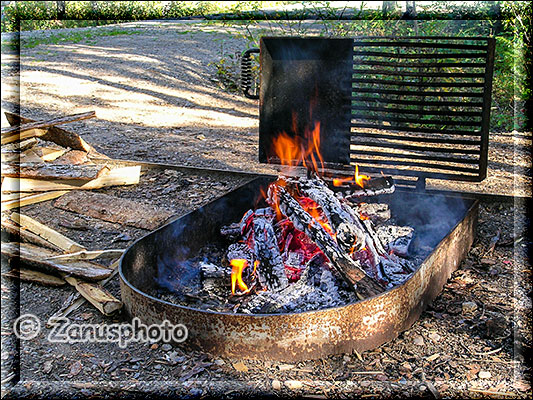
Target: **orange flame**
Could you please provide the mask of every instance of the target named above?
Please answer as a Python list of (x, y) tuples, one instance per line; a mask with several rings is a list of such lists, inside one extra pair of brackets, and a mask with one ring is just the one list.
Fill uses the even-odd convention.
[(358, 170), (358, 166), (356, 164), (354, 176), (353, 177), (341, 178), (334, 178), (333, 181), (333, 185), (337, 187), (341, 186), (345, 183), (354, 182), (359, 186), (364, 189), (364, 181), (372, 179), (370, 177), (365, 175), (359, 174)]
[(272, 140), (272, 152), (279, 158), (281, 165), (292, 167), (297, 166), (301, 164), (305, 167), (318, 173), (319, 171), (324, 169), (324, 161), (320, 151), (320, 134), (321, 126), (320, 122), (315, 122), (313, 129), (305, 127), (303, 137), (297, 134), (297, 122), (296, 113), (293, 113), (292, 127), (294, 136), (292, 136), (283, 131)]
[[(248, 261), (244, 259), (233, 259), (229, 262), (232, 267), (231, 278), (231, 291), (234, 296), (236, 287), (237, 286), (244, 293), (248, 293), (250, 289), (248, 287), (242, 279), (242, 273), (244, 269), (248, 266)], [(254, 262), (254, 272), (257, 265)]]
[(313, 200), (309, 198), (305, 197), (300, 197), (298, 201), (304, 210), (314, 219), (325, 229), (327, 233), (336, 238), (336, 235), (329, 222), (325, 214), (322, 210), (320, 206)]

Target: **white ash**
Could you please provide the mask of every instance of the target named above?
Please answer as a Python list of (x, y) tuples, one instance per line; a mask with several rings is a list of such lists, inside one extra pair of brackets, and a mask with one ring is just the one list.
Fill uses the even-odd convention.
[(364, 203), (355, 204), (353, 207), (359, 214), (365, 217), (370, 219), (373, 223), (377, 224), (385, 222), (391, 219), (391, 212), (389, 208), (388, 204), (382, 203), (370, 203), (362, 202)]
[(383, 225), (376, 228), (376, 233), (380, 240), (385, 246), (386, 250), (403, 257), (408, 256), (409, 252), (409, 246), (413, 238), (414, 228), (407, 226)]
[(200, 268), (201, 277), (204, 279), (213, 278), (223, 278), (230, 275), (230, 271), (227, 269), (212, 263), (200, 262), (199, 268)]

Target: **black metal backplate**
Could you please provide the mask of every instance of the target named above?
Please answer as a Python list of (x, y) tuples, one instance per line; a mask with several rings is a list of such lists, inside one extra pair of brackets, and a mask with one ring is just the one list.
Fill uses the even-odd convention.
[(260, 61), (261, 65), (260, 86), (259, 162), (272, 162), (271, 158), (276, 157), (272, 147), (273, 139), (283, 132), (291, 136), (298, 135), (304, 137), (306, 129), (314, 129), (315, 123), (320, 122), (320, 152), (325, 162), (343, 164), (348, 164), (350, 160), (350, 119), (353, 40), (348, 38), (305, 38), (283, 37), (262, 37), (260, 43)]

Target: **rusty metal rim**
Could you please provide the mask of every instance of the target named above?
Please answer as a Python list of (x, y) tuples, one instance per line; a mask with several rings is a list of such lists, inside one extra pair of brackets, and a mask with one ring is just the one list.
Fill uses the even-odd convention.
[[(147, 294), (131, 284), (124, 275), (122, 266), (123, 260), (127, 253), (137, 243), (153, 233), (163, 229), (168, 225), (177, 220), (173, 218), (171, 221), (157, 229), (138, 239), (124, 252), (120, 258), (119, 263), (118, 270), (120, 278), (131, 290), (153, 301), (186, 310), (212, 315), (244, 316), (261, 318), (274, 316), (309, 315), (326, 311), (340, 310), (351, 305), (366, 302), (378, 297), (384, 297), (395, 291), (399, 290), (405, 285), (413, 279), (420, 273), (420, 267), (440, 249), (442, 243), (448, 239), (448, 234), (443, 238), (425, 258), (411, 277), (402, 283), (402, 284), (386, 290), (378, 295), (372, 296), (360, 301), (348, 303), (341, 306), (330, 307), (326, 307), (316, 310), (286, 313), (256, 314), (236, 313), (222, 312), (199, 309), (169, 302)], [(473, 202), (471, 206), (465, 211), (465, 216), (470, 214), (473, 208), (477, 207), (477, 202)], [(451, 233), (462, 223), (464, 219), (460, 219), (449, 231)], [(194, 210), (179, 217), (183, 217), (193, 212)]]

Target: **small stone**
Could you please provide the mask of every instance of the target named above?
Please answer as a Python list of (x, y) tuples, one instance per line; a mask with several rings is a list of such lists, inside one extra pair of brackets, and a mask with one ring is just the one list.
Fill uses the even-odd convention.
[(233, 364), (234, 369), (240, 372), (248, 372), (248, 368), (241, 360), (240, 362), (234, 363)]
[(163, 367), (159, 364), (156, 364), (154, 367), (155, 370), (159, 370)]
[(201, 134), (199, 135), (197, 135), (196, 138), (200, 140), (206, 140), (206, 139), (205, 135)]
[(281, 382), (279, 380), (275, 379), (272, 382), (272, 388), (275, 390), (280, 390), (281, 388)]
[(478, 307), (476, 303), (474, 302), (469, 301), (467, 302), (463, 302), (462, 305), (462, 313), (465, 314), (472, 314), (476, 311)]
[(284, 382), (284, 383), (286, 387), (292, 390), (297, 390), (302, 388), (303, 386), (302, 382), (297, 380), (288, 380)]
[(161, 349), (166, 352), (171, 350), (172, 349), (172, 345), (168, 343), (166, 343), (161, 346)]
[(414, 337), (413, 343), (418, 346), (423, 346), (424, 344), (424, 340), (422, 336), (418, 335)]
[(154, 350), (158, 349), (159, 345), (157, 343), (153, 343), (150, 347), (153, 351)]
[(440, 341), (441, 337), (438, 333), (434, 332), (432, 332), (429, 336), (429, 337), (433, 342), (437, 342)]
[(280, 371), (286, 371), (294, 368), (294, 365), (288, 364), (281, 364), (277, 366)]
[(487, 379), (491, 378), (492, 375), (491, 374), (489, 371), (480, 371), (478, 374), (479, 378), (483, 379)]
[(53, 364), (53, 362), (52, 360), (48, 360), (44, 362), (42, 370), (45, 374), (47, 374), (51, 372)]
[(410, 363), (406, 361), (400, 365), (400, 370), (404, 372), (410, 372), (412, 371), (412, 367)]
[(349, 362), (351, 361), (351, 357), (347, 355), (345, 355), (344, 354), (343, 359), (345, 362)]

